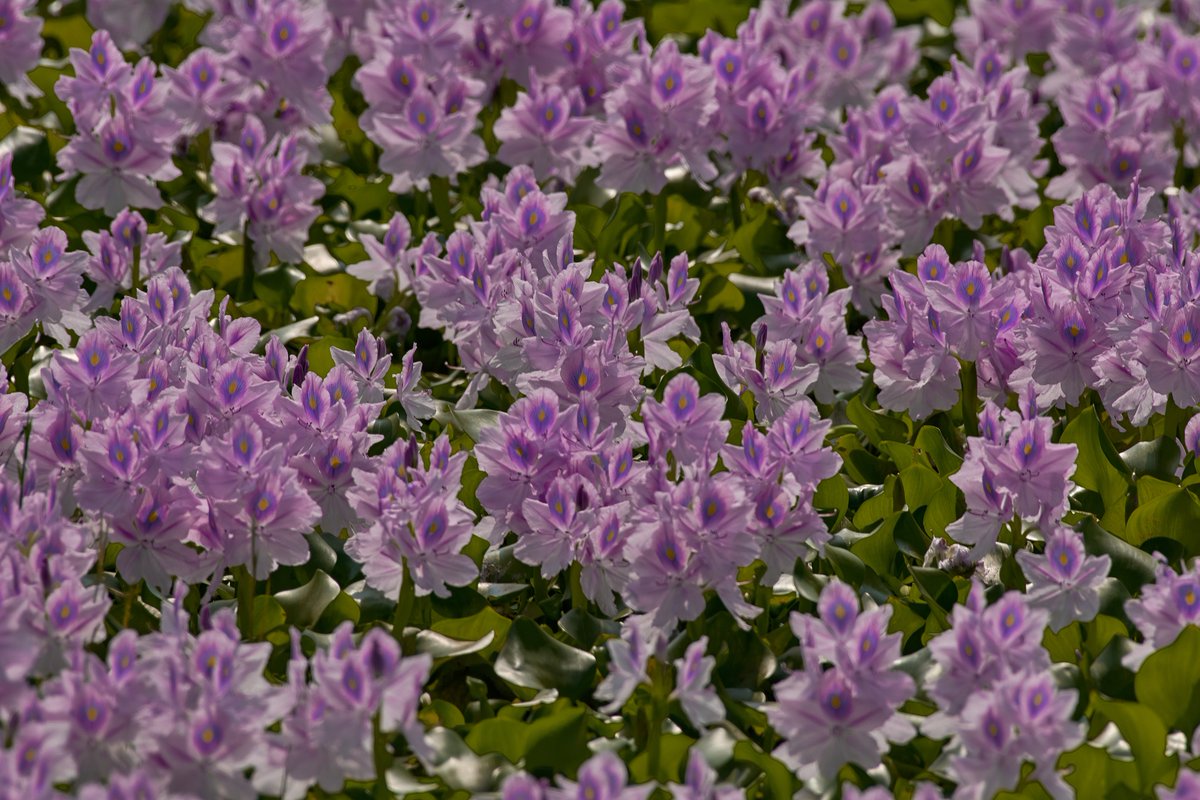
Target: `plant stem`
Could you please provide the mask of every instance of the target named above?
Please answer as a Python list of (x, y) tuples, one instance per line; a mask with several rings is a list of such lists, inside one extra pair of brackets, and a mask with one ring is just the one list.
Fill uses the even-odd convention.
[(254, 250), (249, 236), (248, 223), (246, 223), (243, 230), (243, 265), (242, 276), (238, 301), (251, 301), (254, 297), (253, 284), (255, 272), (254, 257)]
[(387, 786), (386, 775), (389, 766), (390, 756), (388, 749), (387, 740), (381, 728), (380, 715), (376, 714), (373, 720), (373, 760), (376, 773), (376, 781), (374, 789), (374, 800), (386, 800), (393, 796)]
[(577, 561), (572, 563), (569, 569), (569, 581), (572, 604), (572, 608), (586, 611), (588, 604), (587, 598), (583, 590), (581, 577), (582, 573), (582, 568), (580, 563)]
[(978, 406), (978, 382), (976, 365), (974, 361), (963, 361), (960, 366), (962, 414), (965, 436), (974, 437), (979, 435)]
[(660, 662), (655, 656), (649, 666), (651, 685), (651, 707), (646, 748), (648, 776), (654, 781), (660, 777), (662, 740), (662, 729), (667, 716), (667, 705), (671, 681), (667, 665)]
[(731, 215), (731, 219), (734, 231), (738, 230), (742, 225), (741, 200), (738, 183), (734, 182), (730, 189), (730, 195), (729, 200)]
[(240, 565), (232, 569), (236, 581), (237, 601), (237, 624), (242, 634), (243, 640), (250, 641), (254, 639), (254, 614), (253, 609), (255, 593), (255, 578), (245, 566)]
[(123, 615), (122, 628), (129, 628), (133, 605), (135, 600), (141, 591), (142, 585), (142, 581), (140, 580), (132, 586), (127, 587), (124, 598), (123, 607)]
[(453, 230), (453, 223), (449, 192), (450, 188), (448, 178), (441, 176), (431, 176), (430, 181), (430, 190), (434, 211), (438, 217), (439, 229), (447, 235)]
[(405, 628), (411, 617), (415, 602), (415, 588), (412, 582), (406, 558), (402, 562), (402, 583), (399, 592), (395, 614), (393, 621), (393, 636), (401, 646), (402, 652), (407, 655), (403, 636)]
[(661, 191), (654, 196), (653, 205), (653, 251), (658, 252), (663, 252), (665, 247), (666, 226), (667, 218), (667, 194)]
[(136, 296), (141, 287), (141, 271), (140, 267), (141, 255), (141, 245), (134, 245), (132, 256), (131, 277), (131, 293)]
[(773, 594), (772, 587), (762, 584), (762, 572), (756, 572), (754, 584), (754, 601), (762, 610), (761, 615), (757, 618), (756, 625), (759, 633), (764, 636), (770, 631), (770, 605)]

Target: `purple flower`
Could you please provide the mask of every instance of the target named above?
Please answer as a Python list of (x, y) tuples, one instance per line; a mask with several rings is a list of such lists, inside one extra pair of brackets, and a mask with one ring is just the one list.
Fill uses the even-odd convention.
[(13, 153), (0, 154), (0, 252), (11, 248), (20, 249), (28, 246), (37, 227), (45, 215), (45, 210), (37, 202), (25, 198), (16, 190), (12, 169)]
[(493, 130), (502, 144), (496, 156), (503, 162), (510, 165), (529, 164), (540, 181), (555, 175), (570, 184), (580, 172), (594, 161), (588, 145), (594, 123), (590, 119), (574, 116), (570, 100), (563, 90), (554, 86), (540, 86), (535, 82), (528, 93), (522, 93), (514, 106), (504, 109)]
[(724, 442), (729, 430), (729, 422), (721, 419), (724, 409), (724, 399), (714, 395), (702, 396), (697, 381), (687, 374), (679, 374), (669, 382), (663, 392), (663, 399), (661, 403), (648, 398), (642, 405), (642, 413), (645, 420), (647, 437), (651, 443), (651, 451), (654, 457), (663, 457), (668, 450), (673, 453), (678, 463), (698, 466), (711, 465), (720, 446)]
[(803, 219), (792, 226), (788, 233), (789, 237), (799, 245), (804, 246), (812, 258), (819, 259), (825, 253), (830, 253), (839, 264), (847, 264), (854, 255), (871, 251), (883, 243), (888, 236), (885, 220), (885, 209), (873, 193), (861, 191), (854, 183), (844, 179), (824, 180), (814, 197), (800, 200), (800, 209)]
[(654, 790), (654, 785), (628, 786), (628, 770), (619, 757), (611, 751), (601, 751), (586, 761), (579, 769), (576, 781), (570, 781), (560, 776), (556, 779), (558, 788), (551, 788), (547, 793), (548, 800), (590, 800), (594, 798), (608, 800), (645, 800)]
[(537, 778), (524, 772), (514, 772), (504, 779), (501, 789), (501, 800), (545, 800), (547, 789), (546, 780)]
[(962, 490), (966, 500), (966, 510), (963, 516), (949, 525), (945, 531), (956, 540), (973, 546), (967, 558), (978, 561), (995, 547), (1001, 528), (1013, 518), (1013, 505), (1011, 493), (998, 479), (996, 468), (987, 464), (993, 457), (989, 448), (981, 442), (979, 446), (971, 445), (959, 470), (951, 476), (951, 481)]
[(1077, 447), (1072, 444), (1055, 444), (1049, 441), (1054, 422), (1044, 416), (1019, 421), (1009, 436), (1005, 447), (996, 451), (997, 475), (1000, 483), (1011, 492), (1016, 513), (1023, 518), (1039, 520), (1042, 525), (1056, 520), (1067, 505), (1067, 495), (1073, 485), (1070, 479), (1074, 472)]
[(635, 570), (626, 589), (627, 600), (633, 608), (652, 614), (653, 625), (669, 628), (678, 621), (695, 619), (704, 609), (704, 595), (697, 579), (701, 564), (681, 538), (662, 526), (651, 536), (642, 541), (631, 559)]
[(475, 118), (461, 110), (447, 112), (437, 97), (427, 89), (418, 88), (410, 95), (403, 113), (382, 113), (374, 116), (367, 132), (384, 149), (378, 165), (382, 170), (392, 175), (391, 190), (401, 192), (413, 187), (427, 187), (429, 176), (453, 176), (483, 161), (486, 155), (482, 140), (473, 133)]
[(75, 73), (73, 77), (64, 76), (59, 78), (55, 85), (55, 93), (66, 102), (72, 113), (80, 130), (93, 128), (101, 121), (105, 106), (111, 104), (119, 92), (126, 87), (133, 70), (126, 62), (107, 31), (98, 30), (93, 35), (90, 47), (86, 51), (72, 47), (69, 56)]
[(171, 180), (181, 174), (172, 162), (168, 151), (157, 141), (145, 135), (135, 119), (119, 115), (103, 120), (91, 132), (83, 128), (58, 154), (57, 159), (65, 180), (78, 174), (83, 176), (76, 188), (76, 197), (84, 207), (101, 209), (111, 217), (125, 207), (157, 209), (163, 203), (155, 181)]
[(684, 774), (684, 784), (668, 784), (667, 789), (676, 800), (739, 800), (745, 797), (745, 791), (739, 787), (719, 785), (717, 772), (710, 766), (699, 748), (692, 748), (689, 752), (688, 760)]
[(1135, 645), (1121, 662), (1134, 671), (1152, 652), (1170, 645), (1184, 628), (1200, 621), (1200, 562), (1196, 562), (1190, 569), (1178, 574), (1163, 562), (1159, 564), (1155, 583), (1143, 586), (1140, 598), (1128, 600), (1125, 605), (1126, 613), (1142, 635), (1144, 641)]
[(201, 48), (191, 53), (177, 68), (163, 67), (163, 73), (172, 90), (166, 99), (167, 106), (179, 122), (183, 135), (195, 135), (222, 119), (231, 106), (242, 97), (246, 84), (234, 70), (227, 67), (225, 58), (208, 48)]
[(675, 688), (671, 696), (679, 700), (685, 713), (694, 726), (701, 730), (724, 719), (725, 709), (715, 690), (711, 687), (711, 674), (716, 661), (713, 657), (704, 655), (708, 642), (707, 637), (702, 637), (687, 647), (684, 657), (675, 661)]
[(115, 32), (116, 44), (124, 49), (135, 50), (146, 43), (150, 38), (165, 22), (171, 5), (163, 0), (153, 0), (149, 3), (141, 4), (132, 3), (127, 0), (102, 0), (87, 7), (87, 18), (93, 27)]
[(1155, 789), (1158, 800), (1188, 800), (1194, 797), (1200, 796), (1200, 773), (1189, 770), (1180, 770), (1175, 786), (1171, 788), (1164, 786), (1157, 786)]
[(806, 669), (785, 679), (775, 687), (776, 703), (767, 709), (768, 718), (784, 740), (773, 754), (796, 770), (798, 775), (808, 780), (818, 777), (832, 779), (843, 765), (851, 762), (869, 770), (877, 765), (889, 742), (905, 743), (916, 733), (912, 724), (895, 712), (895, 707), (863, 693), (857, 685), (836, 668), (825, 671)]
[(369, 291), (383, 299), (390, 299), (393, 294), (411, 291), (414, 282), (413, 267), (416, 258), (413, 250), (408, 250), (412, 234), (410, 223), (402, 213), (396, 213), (392, 218), (381, 241), (371, 234), (361, 234), (361, 241), (370, 258), (366, 261), (351, 264), (347, 268), (348, 273), (367, 282)]
[(649, 623), (647, 617), (632, 616), (622, 622), (620, 636), (609, 639), (605, 644), (609, 655), (608, 673), (596, 688), (595, 695), (597, 699), (609, 701), (600, 709), (609, 714), (617, 713), (632, 696), (638, 686), (649, 681), (647, 667), (650, 656), (654, 655), (662, 635)]
[(20, 100), (27, 100), (41, 93), (26, 75), (37, 66), (42, 47), (41, 33), (43, 21), (37, 14), (26, 14), (34, 4), (29, 0), (4, 0), (0, 5), (0, 48), (0, 80), (5, 84), (7, 93)]
[(1017, 559), (1030, 583), (1029, 594), (1031, 603), (1050, 612), (1050, 629), (1057, 631), (1074, 621), (1087, 622), (1094, 618), (1099, 609), (1101, 587), (1108, 574), (1111, 562), (1107, 555), (1091, 556), (1085, 553), (1080, 536), (1066, 528), (1058, 528), (1046, 541), (1045, 553), (1041, 558), (1028, 551), (1018, 551)]

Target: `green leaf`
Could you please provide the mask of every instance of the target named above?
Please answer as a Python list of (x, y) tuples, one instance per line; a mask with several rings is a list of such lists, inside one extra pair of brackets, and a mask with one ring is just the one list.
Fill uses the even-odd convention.
[(965, 502), (960, 501), (960, 493), (957, 487), (948, 480), (944, 480), (942, 485), (928, 503), (922, 520), (926, 533), (932, 537), (937, 536), (946, 537), (946, 527), (961, 517), (965, 510)]
[(484, 657), (488, 657), (499, 650), (506, 641), (512, 622), (488, 606), (472, 616), (461, 618), (436, 620), (431, 626), (431, 630), (457, 640), (478, 641), (491, 633), (494, 639), (479, 653)]
[(831, 527), (837, 525), (845, 515), (849, 506), (849, 492), (845, 479), (840, 473), (820, 482), (817, 487), (813, 497), (812, 504), (815, 509), (836, 512), (836, 516), (832, 522)]
[(581, 608), (572, 608), (559, 621), (559, 627), (580, 645), (584, 648), (589, 649), (595, 644), (601, 635), (620, 636), (620, 624), (609, 619), (596, 617)]
[(899, 476), (903, 486), (905, 501), (910, 509), (915, 509), (925, 506), (948, 481), (929, 468), (915, 463), (899, 471)]
[(1153, 709), (1169, 728), (1181, 731), (1190, 736), (1200, 723), (1200, 628), (1188, 625), (1179, 635), (1173, 643), (1149, 656), (1138, 671), (1134, 681), (1137, 700)]
[(572, 776), (580, 764), (588, 758), (586, 717), (583, 709), (576, 707), (561, 708), (556, 705), (553, 712), (530, 723), (503, 716), (482, 720), (473, 724), (466, 737), (466, 743), (478, 754), (499, 753), (515, 764), (524, 761), (525, 768), (531, 772)]
[(299, 282), (294, 288), (290, 303), (291, 307), (304, 316), (314, 315), (327, 316), (318, 312), (318, 307), (326, 308), (341, 312), (347, 311), (357, 308), (365, 308), (374, 315), (378, 300), (367, 291), (367, 283), (346, 273), (335, 273), (321, 275), (312, 275)]
[(686, 34), (698, 37), (704, 34), (706, 30), (712, 29), (727, 36), (733, 36), (739, 24), (747, 18), (751, 4), (748, 0), (657, 0), (645, 4), (645, 21), (647, 33), (652, 41), (656, 41), (666, 35)]
[(285, 612), (288, 623), (299, 628), (308, 628), (313, 626), (321, 617), (326, 608), (342, 593), (336, 581), (322, 570), (317, 570), (311, 580), (302, 587), (276, 593), (274, 597)]
[(525, 746), (525, 768), (535, 773), (544, 772), (559, 775), (573, 776), (577, 769), (591, 754), (587, 746), (588, 737), (585, 709), (577, 707), (568, 707), (532, 722), (527, 728)]
[(1137, 499), (1139, 504), (1145, 504), (1157, 498), (1175, 492), (1179, 487), (1176, 482), (1163, 480), (1152, 476), (1142, 476), (1137, 481)]
[(831, 563), (836, 574), (845, 582), (855, 587), (861, 586), (866, 576), (865, 565), (863, 561), (851, 551), (831, 544), (826, 547), (824, 555)]
[(904, 422), (881, 412), (868, 409), (863, 403), (860, 397), (856, 394), (847, 405), (846, 412), (847, 416), (870, 442), (877, 447), (888, 441), (906, 442), (908, 438), (908, 428)]
[(956, 473), (961, 466), (963, 459), (949, 447), (940, 429), (933, 425), (925, 425), (919, 430), (915, 440), (915, 445), (918, 450), (923, 453), (939, 474), (944, 477)]
[(417, 652), (430, 654), (435, 659), (453, 658), (483, 651), (494, 641), (495, 635), (493, 631), (489, 631), (480, 639), (473, 641), (465, 641), (451, 638), (431, 630), (420, 630), (415, 637)]
[(1123, 538), (1136, 545), (1154, 537), (1165, 537), (1183, 543), (1189, 555), (1196, 555), (1200, 550), (1197, 546), (1196, 537), (1200, 527), (1200, 501), (1190, 492), (1181, 488), (1175, 488), (1136, 508), (1129, 518)]
[(1078, 527), (1083, 536), (1086, 551), (1092, 555), (1109, 555), (1112, 561), (1110, 575), (1116, 578), (1134, 595), (1144, 584), (1155, 582), (1156, 566), (1152, 556), (1114, 535), (1089, 518), (1083, 521)]
[(1118, 727), (1133, 753), (1140, 784), (1139, 788), (1148, 794), (1155, 783), (1166, 779), (1172, 774), (1175, 767), (1175, 757), (1168, 758), (1165, 754), (1167, 730), (1163, 722), (1154, 710), (1143, 704), (1113, 700), (1097, 699), (1092, 706), (1096, 716), (1111, 721)]
[(518, 763), (525, 753), (527, 730), (528, 725), (508, 717), (494, 717), (473, 723), (464, 741), (478, 754), (499, 753), (514, 764)]
[(614, 261), (623, 259), (627, 253), (629, 242), (636, 237), (645, 225), (648, 219), (646, 206), (641, 197), (631, 193), (623, 193), (618, 200), (612, 214), (602, 227), (596, 239), (596, 265), (605, 268)]
[(349, 621), (353, 624), (357, 624), (361, 614), (361, 609), (354, 599), (344, 592), (339, 591), (330, 604), (326, 606), (317, 622), (313, 627), (320, 632), (332, 632), (345, 621)]
[(634, 757), (629, 764), (631, 782), (644, 783), (654, 780), (677, 780), (682, 777), (689, 750), (696, 743), (690, 737), (680, 734), (663, 734), (661, 738), (661, 758), (658, 775), (650, 775), (648, 753), (644, 750)]
[(451, 424), (459, 430), (464, 432), (474, 442), (480, 441), (484, 429), (498, 425), (500, 412), (492, 409), (472, 409), (460, 410), (447, 403), (440, 403), (434, 419), (443, 424)]
[(565, 696), (576, 698), (582, 697), (590, 691), (596, 670), (596, 660), (592, 654), (569, 646), (552, 637), (536, 623), (526, 617), (519, 617), (513, 624), (494, 666), (497, 675), (511, 684), (534, 689), (556, 689)]
[(1094, 408), (1090, 407), (1083, 410), (1068, 424), (1061, 437), (1061, 443), (1074, 443), (1077, 447), (1076, 470), (1073, 476), (1074, 483), (1100, 494), (1105, 510), (1101, 522), (1104, 527), (1119, 534), (1125, 531), (1125, 502), (1132, 480), (1131, 473), (1102, 429)]
[(1175, 471), (1182, 459), (1182, 452), (1177, 440), (1173, 437), (1164, 436), (1150, 441), (1140, 442), (1121, 453), (1121, 459), (1133, 473), (1140, 476), (1149, 475), (1169, 481), (1175, 480)]
[(287, 624), (284, 610), (276, 598), (269, 595), (261, 595), (254, 598), (254, 640), (263, 640), (268, 633)]
[(853, 527), (858, 530), (866, 530), (872, 527), (896, 511), (896, 503), (894, 497), (897, 478), (889, 475), (885, 480), (881, 491), (863, 501), (855, 513), (853, 519)]
[(792, 797), (796, 793), (797, 782), (791, 770), (782, 763), (760, 750), (751, 742), (743, 740), (734, 745), (733, 762), (746, 765), (761, 772), (765, 777), (768, 796), (780, 798)]
[(927, 18), (932, 19), (941, 25), (948, 27), (954, 19), (955, 13), (955, 4), (953, 0), (888, 0), (888, 4), (900, 23), (920, 22)]
[(1108, 800), (1137, 800), (1146, 796), (1138, 792), (1139, 779), (1137, 765), (1133, 762), (1114, 759), (1104, 750), (1086, 743), (1075, 750), (1061, 756), (1057, 766), (1061, 769), (1073, 768), (1064, 780), (1075, 789), (1077, 798), (1104, 798)]
[(874, 532), (854, 543), (850, 549), (853, 554), (857, 556), (880, 576), (890, 575), (892, 564), (898, 552), (893, 534), (899, 514), (895, 514), (880, 524)]

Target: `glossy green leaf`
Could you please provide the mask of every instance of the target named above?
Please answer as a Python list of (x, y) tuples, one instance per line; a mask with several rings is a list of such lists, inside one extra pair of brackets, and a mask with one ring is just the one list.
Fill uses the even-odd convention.
[(908, 429), (904, 422), (886, 413), (869, 409), (864, 405), (860, 397), (855, 395), (847, 405), (846, 413), (850, 420), (856, 424), (863, 435), (874, 445), (878, 448), (883, 442), (892, 441), (906, 442), (908, 438)]
[(1097, 716), (1111, 721), (1118, 727), (1133, 753), (1139, 779), (1139, 788), (1148, 793), (1154, 784), (1172, 775), (1176, 765), (1174, 757), (1165, 756), (1167, 728), (1156, 712), (1146, 704), (1101, 699), (1094, 702), (1093, 707)]
[(1190, 736), (1200, 724), (1200, 627), (1186, 626), (1173, 643), (1147, 657), (1137, 672), (1135, 686), (1138, 700), (1154, 710), (1169, 728), (1181, 731)]
[(274, 597), (285, 612), (288, 623), (300, 628), (312, 627), (321, 617), (326, 608), (342, 593), (336, 581), (325, 572), (318, 569), (309, 582), (298, 588), (276, 593)]
[(373, 313), (377, 304), (377, 299), (367, 291), (367, 283), (344, 272), (331, 274), (310, 276), (299, 282), (294, 288), (291, 300), (291, 307), (305, 316), (322, 313), (318, 309), (328, 309), (337, 312), (348, 311), (357, 308), (364, 308)]
[(1182, 543), (1190, 555), (1200, 554), (1200, 502), (1194, 494), (1182, 488), (1174, 488), (1137, 507), (1129, 517), (1124, 538), (1134, 544), (1139, 544), (1153, 537), (1166, 537)]
[(1090, 406), (1083, 410), (1067, 425), (1060, 439), (1061, 443), (1074, 443), (1077, 447), (1076, 470), (1073, 476), (1074, 482), (1080, 486), (1097, 492), (1103, 500), (1105, 510), (1100, 524), (1118, 534), (1124, 532), (1125, 520), (1125, 501), (1132, 479), (1129, 470), (1104, 432), (1094, 409)]
[(536, 623), (524, 616), (514, 621), (494, 666), (497, 675), (512, 684), (533, 689), (556, 689), (565, 696), (579, 698), (590, 692), (596, 669), (596, 660), (592, 654), (569, 646), (552, 637)]
[(477, 641), (491, 634), (492, 638), (487, 646), (480, 651), (481, 656), (486, 657), (498, 651), (505, 642), (512, 623), (509, 619), (499, 614), (492, 607), (488, 606), (466, 618), (444, 619), (433, 622), (431, 629), (450, 638), (462, 641)]
[(1156, 567), (1152, 556), (1106, 530), (1093, 519), (1087, 519), (1079, 525), (1087, 552), (1093, 555), (1109, 555), (1112, 561), (1110, 575), (1121, 581), (1131, 593), (1135, 593), (1143, 584), (1155, 581)]
[(1137, 443), (1121, 453), (1121, 459), (1134, 474), (1140, 476), (1147, 475), (1171, 482), (1175, 482), (1175, 472), (1182, 460), (1183, 454), (1178, 442), (1174, 437), (1164, 437)]
[(268, 595), (262, 595), (254, 597), (254, 640), (261, 640), (266, 638), (266, 634), (285, 625), (286, 621), (286, 613), (276, 598)]

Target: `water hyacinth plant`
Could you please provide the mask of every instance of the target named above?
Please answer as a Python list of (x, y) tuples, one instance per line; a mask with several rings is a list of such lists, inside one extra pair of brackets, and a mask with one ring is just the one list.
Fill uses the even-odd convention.
[(48, 798), (697, 798), (1197, 798), (1200, 788), (1200, 9), (1193, 0), (1007, 0), (644, 2), (613, 0), (91, 0), (0, 0), (0, 798)]

